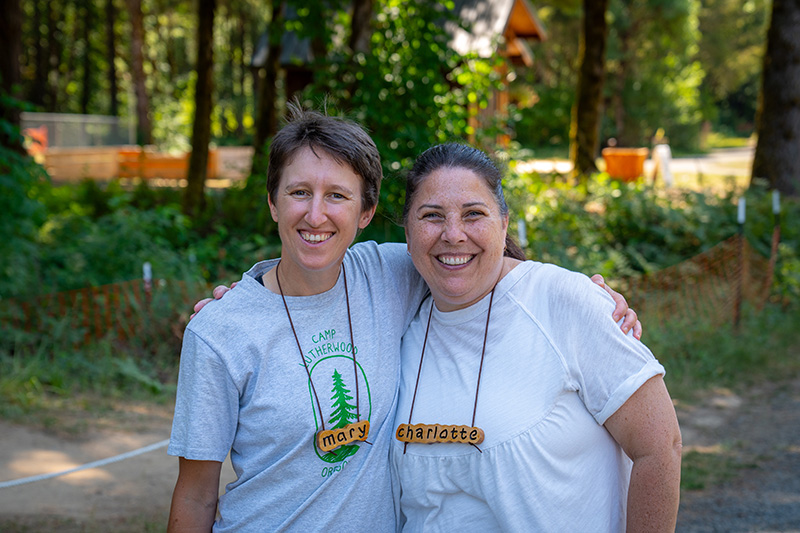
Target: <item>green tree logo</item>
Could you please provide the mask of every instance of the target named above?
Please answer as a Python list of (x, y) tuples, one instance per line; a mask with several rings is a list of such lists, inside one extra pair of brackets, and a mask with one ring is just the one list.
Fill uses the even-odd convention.
[(332, 377), (333, 381), (333, 386), (332, 390), (333, 396), (331, 397), (333, 410), (331, 417), (328, 422), (331, 424), (333, 429), (338, 429), (357, 419), (356, 410), (357, 406), (348, 402), (353, 399), (345, 385), (341, 375), (336, 369)]
[[(344, 381), (338, 370), (334, 370), (332, 378), (333, 382), (332, 394), (332, 412), (328, 422), (331, 424), (331, 429), (337, 429), (345, 426), (349, 423), (357, 420), (356, 405), (349, 402), (354, 398), (346, 387)], [(360, 447), (357, 444), (341, 446), (329, 452), (321, 458), (328, 462), (339, 462), (356, 453)]]

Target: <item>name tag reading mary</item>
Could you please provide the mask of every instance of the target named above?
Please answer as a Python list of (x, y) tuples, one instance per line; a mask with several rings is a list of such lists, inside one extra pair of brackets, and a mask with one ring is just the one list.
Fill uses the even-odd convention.
[(317, 444), (318, 448), (326, 452), (331, 451), (339, 446), (351, 444), (357, 441), (366, 441), (369, 434), (369, 421), (363, 420), (358, 422), (348, 424), (341, 428), (320, 431), (317, 435)]

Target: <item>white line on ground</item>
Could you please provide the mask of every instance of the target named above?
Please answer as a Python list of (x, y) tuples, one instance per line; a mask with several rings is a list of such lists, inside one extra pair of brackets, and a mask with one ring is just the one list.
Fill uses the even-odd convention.
[(108, 458), (92, 462), (76, 467), (62, 471), (23, 478), (2, 482), (0, 482), (0, 489), (12, 487), (53, 478), (88, 469), (96, 468), (137, 456), (152, 451), (165, 447), (169, 444), (169, 438), (162, 441), (128, 452)]

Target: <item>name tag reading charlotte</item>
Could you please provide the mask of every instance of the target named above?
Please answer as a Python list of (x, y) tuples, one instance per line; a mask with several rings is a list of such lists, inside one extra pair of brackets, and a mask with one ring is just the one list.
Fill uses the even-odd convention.
[(484, 434), (483, 430), (477, 427), (461, 425), (419, 424), (400, 424), (396, 431), (396, 439), (402, 442), (413, 443), (440, 443), (451, 442), (473, 444), (480, 444), (484, 438)]

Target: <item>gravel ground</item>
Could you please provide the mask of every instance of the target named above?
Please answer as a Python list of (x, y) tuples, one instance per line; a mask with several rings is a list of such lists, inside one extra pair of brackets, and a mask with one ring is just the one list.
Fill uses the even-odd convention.
[[(724, 459), (710, 462), (717, 466), (714, 475), (726, 479), (721, 483), (708, 482), (703, 490), (683, 490), (677, 531), (691, 533), (800, 532), (800, 379), (756, 387), (739, 395), (723, 390), (711, 391), (704, 399), (689, 406), (678, 405), (685, 453), (697, 452)], [(163, 531), (178, 463), (162, 449), (102, 468), (0, 491), (0, 531), (9, 533), (56, 531), (71, 533)], [(100, 425), (96, 417), (89, 430), (71, 438), (0, 422), (0, 481), (57, 470), (110, 456), (161, 440), (168, 435), (171, 410), (167, 408), (134, 412), (127, 407), (125, 416), (119, 415)], [(227, 467), (221, 486), (234, 477)]]
[(700, 404), (690, 408), (677, 407), (683, 434), (684, 454), (694, 450), (704, 453), (723, 453), (728, 459), (725, 469), (731, 477), (722, 483), (710, 485), (701, 490), (685, 490), (682, 494), (677, 531), (697, 533), (726, 532), (800, 532), (800, 379), (781, 383), (773, 383), (757, 387), (740, 396), (724, 391), (716, 391)]

